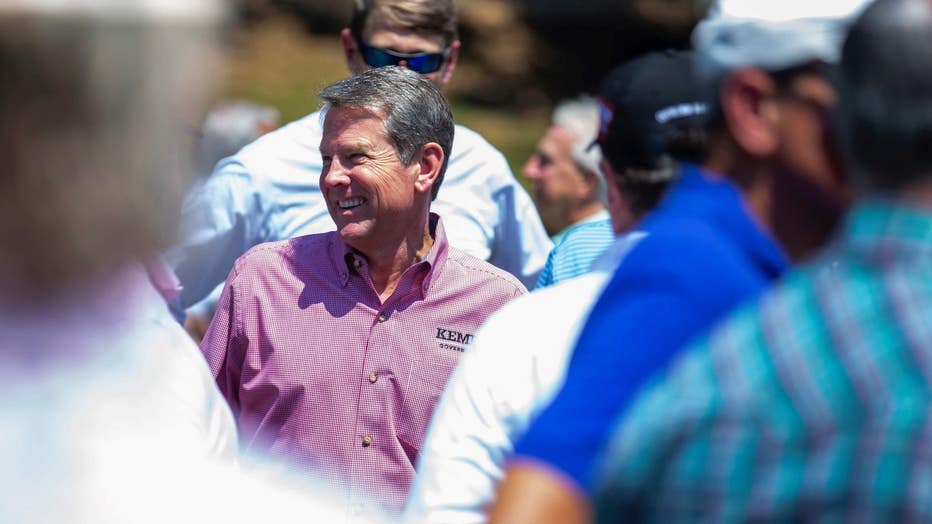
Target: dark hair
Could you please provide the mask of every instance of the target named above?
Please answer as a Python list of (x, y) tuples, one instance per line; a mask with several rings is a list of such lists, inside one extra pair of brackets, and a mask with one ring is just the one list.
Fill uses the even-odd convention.
[(457, 24), (457, 14), (453, 0), (353, 0), (353, 11), (349, 27), (355, 38), (361, 41), (367, 22), (373, 14), (378, 14), (393, 27), (407, 30), (424, 35), (437, 35), (443, 38), (445, 47), (458, 39)]
[(679, 162), (701, 163), (705, 160), (707, 131), (702, 128), (677, 128), (669, 131), (663, 141), (666, 145), (666, 152), (654, 160), (652, 165), (646, 168), (636, 167), (629, 167), (616, 171), (616, 181), (625, 194), (626, 201), (634, 214), (639, 216), (652, 210), (660, 201), (670, 184), (676, 180)]
[(844, 46), (840, 75), (839, 127), (841, 132), (841, 142), (855, 180), (871, 189), (894, 190), (932, 172), (932, 3), (920, 0), (879, 0), (867, 9), (852, 28)]
[(372, 69), (330, 85), (321, 91), (320, 98), (331, 106), (364, 108), (377, 113), (384, 118), (383, 126), (404, 165), (409, 165), (417, 153), (425, 144), (433, 142), (441, 145), (444, 155), (441, 171), (432, 189), (432, 198), (436, 198), (450, 157), (454, 132), (453, 116), (449, 105), (435, 84), (423, 76), (400, 66), (389, 66)]

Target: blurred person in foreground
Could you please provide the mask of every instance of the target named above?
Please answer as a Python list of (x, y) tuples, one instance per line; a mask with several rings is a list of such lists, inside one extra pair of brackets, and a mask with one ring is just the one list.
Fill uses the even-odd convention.
[[(485, 507), (491, 502), (506, 459), (532, 418), (543, 409), (557, 392), (584, 319), (621, 258), (645, 234), (626, 229), (654, 207), (677, 171), (670, 167), (679, 161), (699, 161), (703, 156), (705, 115), (703, 88), (691, 72), (691, 54), (686, 52), (656, 52), (639, 57), (613, 70), (603, 83), (600, 97), (602, 126), (597, 146), (587, 142), (586, 147), (600, 148), (610, 213), (618, 239), (597, 262), (590, 273), (535, 292), (505, 306), (481, 327), (473, 347), (455, 372), (432, 421), (405, 516), (408, 522), (465, 523), (485, 522)], [(671, 74), (678, 79), (675, 85), (668, 84)], [(655, 114), (671, 115), (657, 120)]]
[(590, 498), (597, 463), (614, 421), (650, 377), (664, 368), (686, 343), (705, 332), (737, 306), (755, 299), (787, 269), (790, 260), (804, 258), (825, 242), (849, 200), (849, 187), (840, 171), (829, 125), (836, 99), (827, 64), (837, 62), (846, 27), (865, 5), (866, 0), (769, 4), (747, 0), (733, 0), (715, 6), (692, 34), (700, 73), (718, 76), (718, 92), (712, 105), (707, 156), (702, 168), (687, 164), (661, 204), (639, 227), (649, 234), (627, 254), (594, 307), (577, 342), (562, 390), (517, 443), (492, 513), (492, 522), (585, 522), (591, 518)]
[[(184, 286), (180, 304), (185, 308), (200, 300), (225, 278), (235, 259), (256, 244), (334, 230), (318, 180), (322, 169), (318, 148), (322, 131), (322, 116), (319, 110), (270, 133), (219, 163), (205, 185), (189, 197), (184, 206), (181, 241), (168, 256)], [(457, 125), (444, 188), (431, 207), (444, 218), (452, 245), (513, 274), (527, 286), (533, 286), (552, 246), (529, 195), (516, 181), (503, 155), (473, 130)], [(457, 15), (452, 0), (354, 0), (350, 27), (341, 32), (341, 42), (348, 70), (355, 74), (371, 68), (396, 64), (420, 73), (441, 87), (447, 83), (455, 70), (460, 46), (457, 33)]]
[(614, 240), (610, 218), (603, 203), (605, 188), (599, 169), (600, 154), (598, 148), (588, 148), (599, 132), (599, 106), (593, 98), (581, 97), (560, 102), (553, 111), (552, 124), (538, 143), (536, 152), (529, 158), (523, 169), (523, 174), (533, 185), (536, 203), (554, 223), (548, 224), (551, 230), (559, 231), (552, 238), (554, 246), (536, 284), (540, 288), (586, 273), (593, 262)]
[(513, 276), (448, 244), (443, 219), (429, 209), (441, 186), (453, 139), (454, 125), (450, 108), (437, 87), (425, 77), (393, 65), (369, 70), (323, 89), (320, 96), (326, 102), (320, 147), (323, 167), (319, 182), (336, 230), (257, 246), (235, 261), (214, 319), (201, 347), (237, 419), (244, 450), (264, 453), (326, 479), (334, 488), (343, 490), (353, 515), (385, 510), (399, 513), (414, 476), (414, 466), (438, 398), (461, 354), (466, 351), (476, 330), (486, 317), (526, 290)]
[(932, 467), (930, 423), (932, 382), (932, 174), (932, 4), (926, 0), (877, 0), (854, 24), (843, 49), (839, 87), (839, 134), (858, 197), (837, 237), (823, 253), (787, 277), (758, 304), (744, 309), (677, 361), (667, 377), (643, 395), (626, 416), (612, 440), (598, 501), (599, 522), (789, 521), (929, 522), (932, 518)]
[[(114, 523), (137, 522), (251, 522), (286, 509), (327, 515), (327, 502), (309, 502), (237, 476), (233, 461), (237, 441), (232, 417), (196, 347), (170, 315), (145, 262), (171, 241), (182, 193), (190, 174), (183, 162), (187, 138), (181, 131), (185, 118), (202, 110), (208, 88), (203, 72), (211, 66), (224, 11), (219, 1), (199, 0), (180, 2), (93, 0), (70, 2), (34, 0), (0, 4), (0, 67), (6, 76), (0, 87), (0, 150), (6, 165), (0, 180), (0, 423), (0, 522)], [(231, 496), (240, 503), (233, 507), (226, 503)]]

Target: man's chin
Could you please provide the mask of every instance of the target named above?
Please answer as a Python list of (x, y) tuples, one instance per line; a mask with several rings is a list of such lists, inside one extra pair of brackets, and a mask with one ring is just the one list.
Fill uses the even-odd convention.
[(359, 245), (365, 245), (370, 237), (370, 232), (369, 228), (365, 227), (358, 223), (355, 222), (346, 224), (338, 228), (338, 232), (344, 242), (348, 245), (357, 249), (359, 249)]

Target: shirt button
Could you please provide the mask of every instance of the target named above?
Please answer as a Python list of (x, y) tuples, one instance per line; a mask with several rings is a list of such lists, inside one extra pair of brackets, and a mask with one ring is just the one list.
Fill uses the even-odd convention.
[(376, 373), (374, 372), (370, 372), (368, 376), (368, 378), (369, 382), (374, 384), (377, 381), (378, 377)]
[(362, 442), (363, 447), (369, 447), (372, 443), (372, 438), (368, 435), (363, 437)]
[(388, 317), (384, 313), (380, 313), (377, 319), (379, 323), (384, 322), (386, 321)]

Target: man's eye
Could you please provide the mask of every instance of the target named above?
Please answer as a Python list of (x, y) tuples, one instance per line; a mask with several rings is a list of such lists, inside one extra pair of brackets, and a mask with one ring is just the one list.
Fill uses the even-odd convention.
[(540, 167), (544, 167), (548, 165), (552, 162), (552, 159), (548, 156), (543, 154), (539, 154), (538, 159), (539, 157), (539, 163)]
[(322, 165), (324, 166), (328, 166), (330, 165), (332, 161), (332, 157), (330, 156), (322, 156)]

